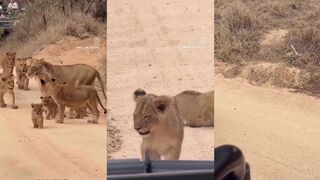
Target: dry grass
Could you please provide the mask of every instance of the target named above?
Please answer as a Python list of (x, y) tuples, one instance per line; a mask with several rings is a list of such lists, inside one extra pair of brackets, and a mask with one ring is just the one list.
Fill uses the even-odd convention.
[[(238, 0), (228, 4), (224, 4), (220, 1), (216, 1), (215, 8), (216, 6), (215, 17), (215, 56), (224, 61), (234, 63), (238, 63), (242, 60), (259, 51), (259, 39), (261, 35), (259, 29), (261, 29), (261, 22), (258, 16), (252, 12), (248, 6), (240, 1)], [(225, 8), (222, 7), (225, 6)]]
[[(268, 69), (252, 70), (249, 81), (257, 85), (268, 83), (279, 86), (299, 89), (316, 95), (320, 95), (320, 24), (319, 18), (320, 12), (320, 1), (316, 0), (277, 0), (273, 1), (255, 0), (217, 0), (215, 3), (215, 57), (225, 62), (241, 65), (256, 61), (278, 63), (284, 64), (282, 66), (272, 70), (272, 74)], [(289, 32), (281, 43), (274, 43), (267, 47), (261, 46), (260, 41), (264, 34), (272, 30), (278, 29), (284, 29)], [(234, 68), (225, 73), (227, 76), (234, 77), (241, 74), (241, 69)], [(304, 72), (302, 77), (297, 77), (289, 70), (291, 67), (299, 69), (299, 71)], [(293, 52), (291, 45), (297, 50), (298, 56)], [(294, 80), (292, 77), (299, 78)]]
[[(36, 50), (45, 45), (50, 44), (57, 41), (66, 36), (72, 36), (81, 38), (92, 35), (93, 36), (101, 35), (104, 30), (104, 24), (98, 21), (91, 16), (78, 12), (73, 12), (66, 16), (61, 12), (56, 12), (55, 10), (54, 16), (47, 16), (47, 20), (45, 24), (41, 15), (42, 12), (34, 11), (34, 7), (27, 10), (25, 15), (20, 17), (19, 21), (10, 36), (0, 43), (1, 52), (9, 51), (13, 51), (17, 52), (18, 56), (24, 57), (31, 56)], [(48, 7), (46, 14), (50, 14), (50, 11), (54, 11)]]

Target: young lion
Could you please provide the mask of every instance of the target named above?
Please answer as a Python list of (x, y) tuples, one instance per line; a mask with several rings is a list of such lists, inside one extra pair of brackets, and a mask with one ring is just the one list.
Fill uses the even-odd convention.
[(44, 77), (44, 76), (40, 78), (40, 83), (47, 93), (52, 96), (55, 101), (58, 105), (59, 113), (59, 118), (56, 123), (63, 123), (64, 117), (65, 107), (78, 108), (85, 107), (83, 106), (89, 105), (93, 112), (93, 120), (89, 120), (86, 122), (90, 123), (97, 124), (99, 119), (99, 111), (97, 107), (98, 102), (104, 110), (105, 115), (107, 112), (106, 108), (103, 105), (99, 97), (96, 89), (92, 86), (83, 86), (85, 85), (74, 87), (76, 86), (69, 85), (54, 78)]
[(3, 69), (3, 73), (6, 77), (7, 76), (13, 73), (13, 71), (15, 64), (16, 53), (11, 52), (7, 52), (3, 58), (1, 60), (1, 65)]
[(165, 96), (157, 96), (153, 94), (146, 94), (145, 91), (139, 89), (134, 92), (133, 96), (136, 103), (134, 114), (134, 127), (136, 130), (142, 137), (141, 151), (142, 159), (145, 159), (146, 152), (149, 151), (151, 160), (159, 160), (163, 158), (167, 160), (178, 160), (181, 152), (181, 148), (184, 134), (183, 124), (178, 115), (176, 111), (176, 103), (174, 98)]
[(26, 74), (28, 69), (27, 63), (28, 62), (26, 61), (31, 59), (31, 57), (27, 58), (17, 58), (16, 67), (16, 72), (17, 80), (16, 84), (17, 84), (19, 89), (29, 90), (29, 86), (28, 88), (29, 83), (29, 79)]
[(51, 96), (44, 96), (46, 97), (41, 96), (40, 98), (44, 107), (45, 107), (47, 111), (46, 112), (46, 119), (48, 120), (52, 118), (55, 118), (58, 113), (58, 108), (57, 104), (56, 104)]
[(36, 104), (32, 103), (31, 105), (32, 109), (31, 116), (33, 123), (33, 128), (43, 128), (43, 113), (42, 104), (40, 103), (41, 104)]
[(6, 107), (7, 105), (4, 101), (4, 94), (6, 93), (10, 93), (12, 96), (12, 106), (10, 106), (14, 109), (16, 109), (18, 108), (15, 104), (15, 95), (13, 90), (14, 88), (14, 76), (11, 74), (7, 76), (5, 76), (2, 74), (0, 74), (0, 106), (2, 107)]
[(190, 90), (187, 90), (175, 96), (176, 101), (179, 114), (179, 116), (183, 121), (185, 126), (196, 127), (214, 126), (214, 91), (211, 91), (204, 93), (199, 92)]

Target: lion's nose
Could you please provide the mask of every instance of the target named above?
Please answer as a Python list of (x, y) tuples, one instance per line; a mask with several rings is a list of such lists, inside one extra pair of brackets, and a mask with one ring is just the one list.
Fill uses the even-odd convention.
[(133, 127), (138, 131), (142, 128), (139, 127)]

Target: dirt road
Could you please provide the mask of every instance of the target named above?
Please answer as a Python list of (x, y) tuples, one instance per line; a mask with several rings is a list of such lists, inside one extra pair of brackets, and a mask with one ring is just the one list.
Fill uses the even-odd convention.
[(225, 79), (218, 75), (215, 79), (215, 111), (216, 115), (215, 120), (215, 146), (226, 144), (233, 144), (239, 146), (243, 151), (247, 160), (251, 164), (252, 179), (267, 180), (282, 180), (286, 179), (295, 180), (309, 180), (320, 179), (320, 141), (320, 123), (319, 119), (320, 115), (320, 103), (319, 99), (302, 94), (292, 93), (284, 89), (278, 89), (263, 87), (257, 87), (235, 80)]
[[(53, 120), (45, 120), (44, 125), (44, 129), (36, 129), (32, 128), (31, 113), (31, 103), (40, 103), (40, 94), (37, 82), (33, 78), (30, 83), (30, 91), (16, 90), (16, 102), (20, 109), (1, 108), (0, 111), (0, 179), (7, 180), (15, 180), (24, 179), (28, 180), (41, 179), (55, 179), (82, 180), (95, 179), (100, 180), (105, 178), (106, 143), (106, 116), (101, 115), (99, 125), (86, 124), (86, 119), (66, 119), (64, 124), (58, 124)], [(35, 55), (43, 57), (57, 63), (54, 59), (52, 60), (48, 52), (51, 52), (53, 57), (60, 59), (65, 64), (70, 64), (75, 63), (71, 60), (77, 59), (76, 62), (82, 61), (94, 65), (98, 65), (97, 56), (91, 56), (92, 52), (80, 50), (75, 50), (75, 46), (88, 45), (93, 41), (88, 39), (78, 41), (69, 39), (66, 43), (51, 45)], [(11, 96), (6, 96), (6, 103), (10, 105)], [(96, 50), (95, 55), (100, 54), (100, 50)], [(63, 47), (64, 51), (57, 52)], [(68, 48), (73, 50), (68, 52)]]
[[(140, 152), (139, 147), (141, 142), (141, 138), (133, 127), (132, 115), (134, 110), (135, 104), (132, 98), (132, 94), (136, 88), (143, 88), (148, 92), (157, 94), (174, 95), (184, 90), (189, 89), (205, 92), (213, 89), (213, 2), (205, 0), (204, 1), (182, 0), (167, 0), (162, 1), (154, 0), (129, 0), (125, 1), (111, 0), (108, 3), (108, 45), (107, 49), (108, 55), (107, 71), (108, 85), (107, 89), (108, 97), (108, 120), (113, 125), (119, 128), (122, 141), (122, 145), (117, 152), (110, 154), (114, 158), (140, 158)], [(180, 159), (213, 159), (213, 128), (190, 128), (186, 127), (182, 151)]]

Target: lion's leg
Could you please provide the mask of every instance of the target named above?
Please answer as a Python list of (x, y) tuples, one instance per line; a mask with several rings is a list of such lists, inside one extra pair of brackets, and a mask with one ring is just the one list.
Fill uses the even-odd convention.
[(53, 118), (55, 118), (58, 113), (58, 108), (56, 106), (53, 110)]
[(181, 152), (181, 145), (180, 148), (171, 148), (166, 154), (164, 158), (166, 159), (164, 160), (178, 160)]
[(63, 123), (65, 115), (64, 113), (65, 111), (65, 105), (61, 104), (58, 104), (59, 114), (59, 119), (55, 122), (59, 123)]
[(47, 107), (46, 116), (46, 120), (48, 120), (52, 117), (52, 113), (50, 109), (48, 108)]
[(155, 150), (152, 150), (148, 147), (150, 146), (145, 145), (147, 144), (143, 142), (141, 145), (141, 156), (143, 160), (146, 160), (146, 155), (149, 156), (150, 160), (160, 160), (161, 158), (160, 154)]
[(39, 118), (38, 121), (38, 126), (39, 128), (43, 128), (43, 118)]
[(98, 124), (99, 116), (99, 112), (97, 107), (97, 103), (93, 102), (90, 102), (89, 105), (93, 112), (93, 120), (88, 120), (87, 122), (89, 123)]
[(74, 110), (75, 109), (71, 108), (69, 110), (69, 118), (72, 119), (74, 118)]
[(37, 120), (34, 118), (32, 118), (33, 124), (33, 128), (37, 128), (38, 126)]
[(26, 77), (24, 77), (24, 90), (29, 90), (29, 86), (28, 88), (29, 83), (29, 79)]
[(2, 92), (0, 95), (0, 103), (1, 107), (6, 107), (7, 105), (7, 103), (6, 105), (4, 99), (4, 95)]
[(10, 92), (12, 96), (12, 106), (10, 106), (14, 109), (17, 109), (18, 108), (15, 104), (15, 95), (13, 91), (10, 91)]

